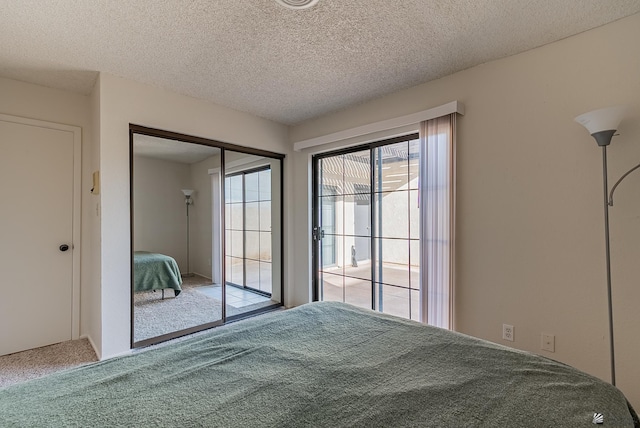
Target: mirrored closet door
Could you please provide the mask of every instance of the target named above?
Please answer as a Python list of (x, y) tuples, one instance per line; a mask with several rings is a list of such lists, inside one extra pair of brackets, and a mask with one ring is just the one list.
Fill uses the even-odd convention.
[(131, 167), (131, 267), (132, 271), (131, 302), (132, 325), (131, 334), (131, 347), (141, 347), (223, 324), (227, 320), (237, 319), (272, 309), (282, 304), (282, 155), (248, 149), (251, 153), (244, 152), (242, 148), (224, 143), (132, 125), (130, 129)]
[(226, 244), (225, 249), (226, 277), (227, 317), (258, 311), (264, 307), (279, 305), (282, 301), (281, 288), (276, 285), (282, 284), (282, 252), (280, 236), (282, 232), (281, 205), (281, 177), (280, 160), (226, 150), (225, 155), (225, 230)]

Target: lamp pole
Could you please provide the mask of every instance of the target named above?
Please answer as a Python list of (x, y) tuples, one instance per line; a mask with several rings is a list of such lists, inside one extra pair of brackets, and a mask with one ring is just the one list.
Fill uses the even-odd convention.
[(187, 246), (186, 250), (187, 266), (187, 272), (182, 276), (189, 277), (193, 276), (190, 271), (190, 256), (189, 252), (190, 248), (190, 229), (189, 206), (193, 204), (192, 194), (195, 192), (191, 189), (183, 189), (181, 190), (185, 197), (186, 211), (186, 242)]
[(187, 231), (186, 236), (187, 246), (186, 250), (187, 258), (187, 276), (190, 276), (190, 258), (189, 254), (190, 246), (190, 234), (189, 230), (190, 230), (189, 208), (191, 200), (190, 196), (187, 196), (186, 201), (186, 213)]
[(607, 147), (610, 143), (620, 123), (627, 113), (627, 108), (622, 106), (616, 106), (592, 111), (581, 115), (575, 118), (575, 121), (584, 126), (597, 143), (602, 149), (604, 205), (605, 248), (608, 310), (609, 334), (610, 360), (611, 370), (611, 383), (615, 386), (615, 367), (614, 334), (611, 274), (610, 241), (609, 218), (609, 207), (613, 205), (613, 192), (620, 182), (632, 171), (639, 167), (636, 167), (624, 174), (613, 187), (610, 196), (608, 186), (607, 155)]
[(605, 237), (605, 247), (606, 269), (607, 287), (608, 309), (609, 331), (610, 353), (611, 377), (611, 382), (615, 387), (615, 363), (614, 340), (613, 317), (612, 297), (611, 274), (610, 245), (609, 216), (608, 180), (607, 159), (607, 146), (603, 144), (602, 148), (603, 170), (604, 211)]

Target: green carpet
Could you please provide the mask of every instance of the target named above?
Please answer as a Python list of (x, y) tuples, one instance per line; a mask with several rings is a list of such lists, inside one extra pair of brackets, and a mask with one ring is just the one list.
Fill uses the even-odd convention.
[(0, 390), (0, 426), (5, 427), (311, 427), (370, 426), (496, 427), (592, 427), (593, 412), (604, 413), (605, 425), (618, 427), (633, 426), (633, 419), (623, 395), (614, 387), (560, 363), (461, 335), (338, 303), (315, 303), (229, 325), (178, 343), (56, 374)]

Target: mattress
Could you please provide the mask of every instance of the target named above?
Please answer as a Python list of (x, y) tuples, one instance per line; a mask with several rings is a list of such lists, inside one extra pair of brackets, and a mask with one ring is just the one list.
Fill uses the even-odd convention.
[(134, 292), (157, 290), (168, 288), (174, 289), (177, 296), (181, 290), (182, 279), (180, 271), (176, 261), (172, 257), (162, 254), (154, 253), (143, 251), (134, 251)]
[(632, 427), (637, 424), (637, 417), (622, 393), (612, 385), (559, 362), (460, 334), (340, 303), (311, 303), (217, 328), (204, 334), (176, 343), (74, 369), (0, 390), (0, 413), (5, 426), (315, 427), (379, 426), (404, 427), (593, 427), (594, 414), (602, 416), (605, 426)]

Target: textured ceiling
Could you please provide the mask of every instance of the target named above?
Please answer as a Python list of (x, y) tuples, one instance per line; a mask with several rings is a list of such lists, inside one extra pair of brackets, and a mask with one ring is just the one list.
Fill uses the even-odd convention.
[(91, 92), (98, 70), (168, 89), (287, 124), (293, 124), (462, 70), (478, 64), (524, 51), (607, 23), (640, 11), (639, 0), (322, 0), (312, 8), (298, 11), (287, 9), (269, 0), (0, 0), (0, 76), (85, 93)]

